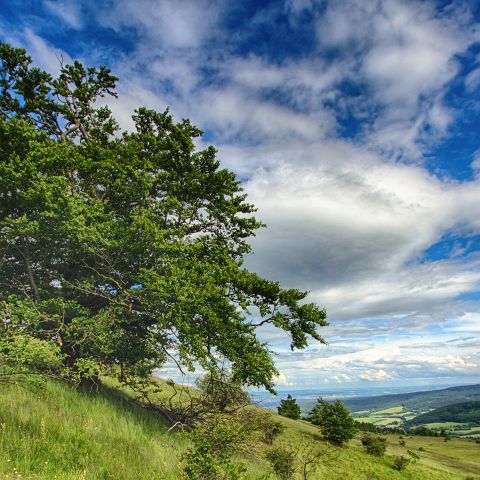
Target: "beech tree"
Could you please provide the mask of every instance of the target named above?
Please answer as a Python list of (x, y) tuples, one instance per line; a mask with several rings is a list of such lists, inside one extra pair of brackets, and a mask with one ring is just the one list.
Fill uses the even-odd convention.
[(120, 133), (108, 107), (97, 107), (98, 98), (115, 94), (116, 79), (107, 68), (86, 68), (81, 64), (63, 65), (57, 78), (31, 65), (31, 59), (24, 50), (0, 44), (0, 313), (3, 323), (2, 335), (21, 335), (49, 343), (55, 353), (59, 348), (64, 366), (84, 378), (94, 378), (99, 372), (115, 372), (122, 379), (132, 376), (148, 378), (153, 369), (173, 362), (183, 371), (201, 367), (210, 372), (227, 362), (237, 383), (273, 389), (276, 371), (268, 345), (257, 338), (258, 328), (268, 323), (289, 333), (292, 349), (304, 349), (310, 337), (324, 343), (317, 328), (327, 324), (325, 310), (312, 303), (303, 303), (308, 292), (282, 288), (278, 282), (267, 280), (243, 267), (244, 256), (251, 251), (248, 240), (261, 225), (233, 173), (220, 166), (213, 146), (197, 151), (194, 142), (203, 133), (186, 119), (176, 123), (169, 113), (140, 108), (134, 114), (135, 131)]

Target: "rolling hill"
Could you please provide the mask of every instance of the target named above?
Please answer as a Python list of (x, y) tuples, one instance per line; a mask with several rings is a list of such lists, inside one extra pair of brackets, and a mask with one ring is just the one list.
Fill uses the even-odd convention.
[(455, 403), (474, 401), (480, 401), (480, 385), (464, 386), (452, 387), (440, 390), (412, 392), (411, 393), (349, 398), (342, 401), (352, 412), (368, 410), (378, 410), (401, 406), (406, 410), (414, 411), (420, 413), (428, 412), (429, 410), (449, 405)]
[(439, 422), (447, 422), (472, 423), (480, 425), (480, 401), (473, 401), (471, 402), (467, 402), (457, 403), (437, 408), (429, 412), (417, 416), (407, 422), (407, 426), (411, 426), (427, 424)]

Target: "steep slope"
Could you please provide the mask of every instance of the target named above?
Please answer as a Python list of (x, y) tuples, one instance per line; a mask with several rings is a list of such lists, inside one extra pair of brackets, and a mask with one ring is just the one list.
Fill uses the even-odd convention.
[[(156, 414), (133, 405), (125, 395), (111, 388), (102, 388), (98, 393), (75, 389), (65, 384), (49, 381), (41, 391), (9, 386), (0, 386), (0, 480), (7, 480), (172, 480), (181, 478), (181, 457), (190, 445), (186, 434), (168, 432), (168, 427)], [(406, 446), (400, 446), (398, 436), (389, 435), (386, 458), (377, 458), (365, 453), (358, 438), (353, 440), (349, 447), (339, 449), (328, 446), (319, 440), (317, 428), (308, 423), (277, 417), (287, 427), (275, 445), (298, 445), (300, 440), (319, 445), (329, 450), (322, 466), (309, 480), (362, 480), (366, 479), (387, 480), (463, 480), (468, 476), (480, 479), (480, 446), (473, 441), (456, 439), (444, 443), (442, 438), (406, 437)], [(262, 447), (257, 451), (253, 451), (244, 459), (248, 468), (246, 480), (276, 480), (262, 456)], [(408, 456), (407, 449), (417, 451), (421, 459), (401, 473), (392, 469), (392, 455)]]
[(179, 479), (177, 465), (184, 440), (181, 436), (170, 436), (165, 434), (167, 428), (162, 419), (150, 412), (133, 405), (116, 392), (105, 389), (98, 393), (78, 390), (64, 384), (48, 381), (44, 389), (34, 391), (17, 387), (0, 387), (0, 478), (16, 478), (15, 473), (21, 474), (23, 478), (71, 480), (88, 479), (136, 480), (141, 479)]

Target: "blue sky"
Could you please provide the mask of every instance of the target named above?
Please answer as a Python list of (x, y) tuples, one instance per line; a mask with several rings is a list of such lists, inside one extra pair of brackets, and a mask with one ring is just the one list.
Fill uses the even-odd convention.
[(361, 0), (286, 0), (229, 2), (220, 0), (14, 1), (1, 2), (0, 33), (3, 40), (28, 49), (37, 64), (50, 71), (58, 71), (58, 57), (109, 66), (119, 77), (119, 98), (110, 105), (123, 128), (130, 128), (132, 110), (141, 105), (162, 110), (169, 105), (177, 118), (188, 117), (206, 133), (203, 142), (216, 145), (222, 162), (238, 174), (251, 200), (258, 206), (258, 217), (268, 225), (252, 242), (255, 252), (247, 261), (249, 267), (288, 286), (311, 290), (310, 299), (326, 307), (332, 324), (323, 331), (329, 346), (313, 345), (302, 352), (289, 352), (287, 337), (269, 328), (261, 334), (278, 353), (279, 388), (410, 385), (433, 386), (480, 382), (480, 279), (480, 2), (455, 1)]

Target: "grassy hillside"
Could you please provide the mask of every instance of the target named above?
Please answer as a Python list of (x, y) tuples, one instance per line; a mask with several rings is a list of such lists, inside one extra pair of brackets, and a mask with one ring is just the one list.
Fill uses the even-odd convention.
[(471, 401), (480, 401), (480, 385), (473, 385), (469, 386), (459, 386), (440, 390), (416, 392), (366, 397), (358, 397), (344, 400), (345, 405), (352, 411), (376, 410), (387, 409), (394, 407), (403, 406), (405, 410), (411, 410), (417, 412), (426, 412), (432, 409), (455, 403)]
[[(182, 455), (190, 445), (187, 435), (179, 432), (169, 434), (167, 425), (155, 414), (134, 405), (122, 394), (109, 387), (95, 393), (79, 390), (54, 382), (47, 382), (45, 389), (38, 392), (12, 386), (1, 386), (0, 391), (0, 479), (59, 480), (127, 480), (140, 479), (157, 480), (182, 479), (180, 465)], [(400, 446), (398, 436), (390, 435), (388, 439), (387, 457), (379, 459), (365, 453), (358, 438), (353, 440), (348, 448), (332, 449), (328, 460), (312, 479), (341, 480), (405, 479), (418, 480), (463, 480), (467, 477), (480, 478), (480, 445), (470, 440), (455, 439), (445, 443), (441, 438), (405, 437), (406, 445)], [(290, 420), (279, 417), (286, 427), (284, 434), (276, 441), (280, 444), (296, 444), (301, 441), (319, 442), (317, 429), (307, 422)], [(269, 473), (269, 467), (259, 451), (253, 453), (246, 459), (249, 479), (275, 479), (274, 475)], [(406, 455), (407, 449), (415, 450), (421, 458), (419, 462), (402, 472), (393, 471), (391, 455)]]
[(21, 474), (22, 478), (72, 480), (86, 479), (127, 480), (154, 478), (177, 479), (179, 454), (186, 442), (181, 436), (166, 435), (167, 427), (159, 417), (148, 411), (134, 406), (120, 395), (108, 390), (96, 393), (73, 389), (66, 385), (48, 381), (45, 390), (34, 392), (16, 387), (0, 387), (0, 479), (16, 478), (15, 472)]

